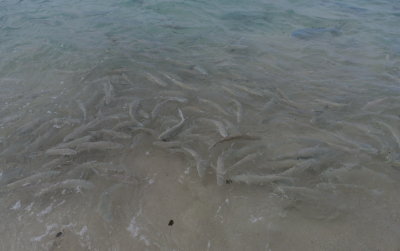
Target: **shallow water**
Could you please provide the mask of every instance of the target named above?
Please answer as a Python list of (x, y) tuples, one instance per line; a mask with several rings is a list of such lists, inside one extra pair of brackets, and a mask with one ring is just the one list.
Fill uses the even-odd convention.
[(400, 4), (396, 1), (278, 1), (125, 1), (4, 1), (0, 3), (0, 215), (0, 250), (400, 250), (400, 200), (398, 196), (400, 173), (400, 73)]

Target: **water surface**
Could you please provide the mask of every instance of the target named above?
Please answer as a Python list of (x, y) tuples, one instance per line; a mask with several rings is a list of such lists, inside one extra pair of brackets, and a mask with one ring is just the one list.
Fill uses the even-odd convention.
[(0, 250), (398, 250), (400, 246), (399, 212), (400, 144), (400, 49), (399, 42), (400, 4), (396, 1), (321, 1), (313, 0), (291, 1), (166, 1), (61, 1), (5, 0), (0, 3), (0, 215)]

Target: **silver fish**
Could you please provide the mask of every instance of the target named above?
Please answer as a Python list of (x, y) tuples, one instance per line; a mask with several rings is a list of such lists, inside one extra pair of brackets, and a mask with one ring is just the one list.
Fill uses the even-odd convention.
[(201, 156), (195, 151), (191, 149), (186, 147), (182, 147), (182, 149), (188, 153), (195, 159), (196, 163), (196, 168), (198, 172), (199, 177), (204, 177), (206, 169), (207, 161), (201, 158)]
[(56, 176), (57, 175), (61, 173), (58, 171), (45, 171), (47, 172), (43, 172), (37, 173), (27, 177), (8, 184), (7, 185), (6, 187), (12, 189), (19, 187), (24, 186), (27, 184), (30, 184), (34, 182), (37, 183), (42, 181), (45, 179)]
[(253, 161), (262, 154), (258, 153), (260, 152), (256, 152), (247, 155), (238, 161), (226, 170), (229, 171), (235, 169), (240, 166), (248, 162)]
[(83, 143), (77, 147), (77, 151), (79, 152), (86, 151), (100, 150), (98, 151), (106, 150), (110, 150), (119, 149), (123, 148), (123, 145), (118, 143), (107, 141), (98, 141), (94, 142), (87, 142)]
[(181, 121), (175, 125), (170, 128), (169, 128), (159, 135), (159, 139), (164, 141), (168, 140), (173, 137), (180, 131), (184, 124), (185, 120), (184, 116), (181, 110), (179, 109), (178, 108), (179, 115), (181, 119)]
[(227, 138), (228, 134), (224, 124), (220, 121), (212, 119), (204, 118), (200, 118), (197, 120), (199, 120), (214, 124), (217, 128), (220, 135), (225, 138), (226, 136)]
[(98, 131), (92, 131), (91, 134), (96, 136), (99, 137), (104, 138), (104, 137), (108, 138), (117, 139), (130, 139), (131, 137), (131, 135), (125, 133), (112, 130), (108, 129), (102, 129)]
[(64, 148), (51, 148), (46, 151), (45, 154), (49, 156), (59, 156), (57, 155), (64, 156), (72, 156), (77, 154), (77, 151), (73, 150), (74, 149)]
[(162, 87), (166, 87), (168, 86), (167, 83), (166, 83), (160, 79), (153, 75), (149, 73), (146, 73), (146, 77), (151, 81)]
[(83, 103), (81, 101), (77, 101), (79, 107), (83, 114), (83, 121), (86, 121), (87, 116), (87, 112), (85, 107)]
[(70, 189), (74, 189), (78, 191), (83, 188), (84, 189), (90, 189), (94, 188), (94, 187), (93, 183), (85, 180), (77, 179), (69, 179), (62, 181), (42, 189), (34, 195), (37, 196), (41, 196), (50, 192), (52, 192), (56, 190)]
[(80, 126), (76, 128), (70, 133), (64, 137), (63, 142), (66, 142), (74, 139), (80, 136), (81, 134), (90, 129), (95, 128), (103, 124), (104, 123), (109, 123), (113, 121), (114, 120), (119, 120), (123, 118), (123, 116), (115, 115), (111, 116), (104, 117), (98, 118), (97, 118), (93, 120), (86, 124)]
[(131, 103), (129, 105), (129, 115), (132, 121), (134, 122), (139, 126), (143, 126), (143, 122), (142, 124), (136, 117), (136, 114), (138, 110), (140, 107), (140, 101), (138, 98)]
[(108, 82), (103, 84), (104, 86), (105, 97), (104, 98), (104, 103), (107, 105), (111, 103), (111, 101), (113, 94), (113, 87), (110, 80)]
[(207, 71), (203, 68), (200, 66), (197, 65), (193, 67), (193, 69), (204, 75), (208, 75)]
[(152, 144), (156, 146), (158, 146), (164, 148), (174, 148), (181, 147), (182, 143), (183, 142), (177, 141), (171, 141), (167, 142), (163, 141), (154, 141)]
[(232, 99), (233, 102), (236, 106), (236, 121), (237, 123), (241, 123), (243, 113), (243, 109), (242, 106), (240, 102), (234, 99)]
[(90, 141), (93, 137), (89, 135), (87, 136), (86, 136), (69, 141), (65, 143), (62, 143), (54, 147), (55, 148), (59, 149), (60, 148), (74, 148), (79, 145), (85, 142), (86, 142)]
[(173, 102), (186, 103), (187, 101), (187, 99), (186, 98), (174, 97), (167, 97), (166, 100), (164, 100), (155, 105), (151, 113), (152, 120), (153, 119), (155, 119), (157, 117), (160, 110), (165, 104), (169, 102)]
[(111, 221), (113, 218), (113, 208), (112, 201), (115, 196), (113, 196), (115, 192), (123, 186), (122, 184), (117, 184), (113, 185), (102, 194), (101, 194), (99, 203), (97, 209), (98, 212), (102, 218), (106, 221)]
[(224, 164), (224, 157), (225, 159), (224, 153), (223, 153), (218, 156), (216, 170), (216, 175), (217, 185), (221, 186), (221, 185), (225, 184), (224, 183), (226, 172)]
[(184, 83), (180, 81), (165, 73), (162, 74), (173, 83), (178, 86), (182, 88), (183, 89), (185, 89), (195, 91), (198, 89), (196, 88), (195, 88)]
[(199, 98), (198, 100), (202, 103), (203, 103), (213, 108), (223, 114), (227, 116), (229, 116), (229, 113), (218, 104), (212, 101), (207, 99)]
[(238, 183), (246, 183), (247, 185), (251, 185), (255, 184), (258, 185), (262, 185), (279, 182), (280, 183), (292, 184), (293, 183), (293, 179), (276, 175), (256, 175), (246, 174), (242, 174), (240, 175), (233, 176), (230, 178), (233, 182)]
[(240, 135), (235, 135), (227, 137), (224, 138), (214, 143), (209, 149), (210, 150), (216, 146), (225, 142), (228, 142), (236, 140), (260, 140), (261, 138), (261, 137), (245, 134), (238, 134)]

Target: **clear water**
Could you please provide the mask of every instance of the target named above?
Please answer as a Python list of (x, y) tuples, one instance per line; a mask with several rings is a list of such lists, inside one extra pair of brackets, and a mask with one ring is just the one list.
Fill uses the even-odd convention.
[(319, 0), (287, 1), (236, 0), (192, 1), (63, 1), (3, 0), (0, 7), (0, 250), (400, 250), (400, 185), (400, 102), (400, 2), (391, 0), (372, 1), (323, 1)]

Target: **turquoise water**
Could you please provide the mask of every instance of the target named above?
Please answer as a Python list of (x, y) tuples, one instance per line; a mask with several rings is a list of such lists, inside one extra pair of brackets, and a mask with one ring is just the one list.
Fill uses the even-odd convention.
[(400, 143), (399, 108), (400, 84), (400, 2), (387, 0), (377, 1), (243, 1), (27, 1), (4, 1), (0, 3), (0, 215), (0, 250), (399, 250), (399, 215)]

